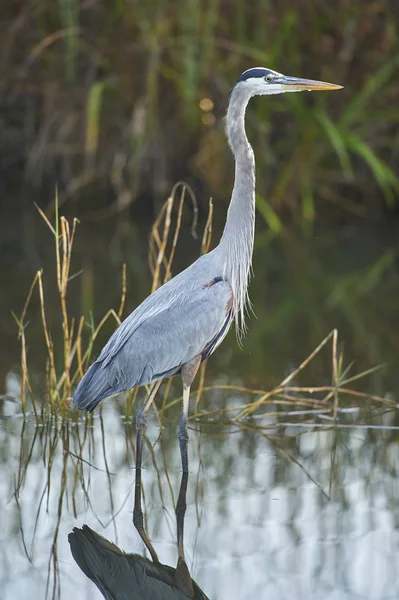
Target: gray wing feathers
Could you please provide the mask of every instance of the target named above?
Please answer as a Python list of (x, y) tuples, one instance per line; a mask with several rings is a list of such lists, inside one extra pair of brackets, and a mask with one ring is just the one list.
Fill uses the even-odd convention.
[[(121, 369), (124, 373), (129, 374), (128, 364), (125, 363), (133, 353), (140, 352), (142, 369), (147, 368), (149, 372), (144, 372), (137, 383), (145, 384), (148, 376), (153, 377), (182, 365), (189, 361), (202, 352), (206, 345), (221, 330), (226, 318), (226, 308), (231, 292), (228, 282), (222, 281), (208, 288), (201, 288), (194, 293), (182, 304), (171, 308), (146, 320), (129, 340), (115, 358), (121, 361)], [(133, 383), (129, 376), (129, 385)]]
[(81, 409), (93, 410), (100, 400), (118, 392), (151, 382), (164, 375), (171, 375), (179, 371), (180, 366), (197, 356), (222, 328), (226, 318), (226, 309), (231, 293), (230, 285), (225, 281), (220, 281), (211, 286), (198, 285), (197, 279), (196, 289), (189, 289), (174, 295), (174, 301), (170, 302), (167, 284), (160, 289), (164, 294), (152, 294), (128, 317), (114, 333), (96, 361), (89, 369), (77, 388), (73, 401)]
[(114, 333), (104, 347), (98, 359), (103, 360), (105, 365), (108, 364), (134, 332), (144, 321), (163, 312), (168, 309), (182, 304), (199, 286), (199, 282), (207, 280), (205, 273), (209, 270), (208, 264), (212, 256), (212, 252), (201, 257), (186, 269), (177, 275), (159, 288), (144, 300), (123, 322)]
[(118, 392), (118, 381), (117, 374), (111, 363), (106, 369), (98, 359), (96, 362), (91, 365), (80, 382), (76, 390), (73, 398), (73, 402), (80, 409), (85, 409), (89, 411), (94, 410), (95, 406), (104, 398)]

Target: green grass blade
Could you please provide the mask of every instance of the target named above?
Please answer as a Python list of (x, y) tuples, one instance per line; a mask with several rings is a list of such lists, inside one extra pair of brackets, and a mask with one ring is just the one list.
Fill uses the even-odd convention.
[(390, 167), (382, 160), (377, 156), (367, 143), (356, 134), (351, 133), (346, 135), (346, 141), (350, 149), (367, 163), (385, 196), (388, 205), (392, 207), (395, 203), (395, 197), (392, 190), (399, 191), (399, 179)]
[(278, 216), (273, 209), (269, 203), (261, 196), (257, 195), (256, 198), (256, 206), (259, 212), (262, 216), (269, 229), (276, 234), (280, 233), (282, 229), (282, 224)]
[(362, 89), (358, 93), (353, 100), (347, 107), (341, 115), (340, 122), (343, 124), (347, 125), (355, 121), (362, 120), (364, 119), (364, 110), (367, 104), (375, 94), (379, 94), (392, 76), (397, 71), (399, 63), (399, 57), (395, 56), (391, 61), (386, 64), (383, 64), (377, 72), (370, 75)]
[(384, 364), (380, 364), (366, 370), (362, 372), (347, 379), (340, 380), (339, 383), (340, 386), (343, 386), (358, 380), (377, 371), (381, 370), (381, 369), (386, 366)]
[(90, 87), (86, 107), (86, 120), (85, 143), (85, 152), (86, 158), (90, 157), (94, 157), (97, 151), (99, 141), (100, 127), (100, 123), (102, 100), (105, 86), (105, 82), (96, 82)]
[(324, 110), (318, 110), (316, 113), (316, 117), (323, 128), (332, 145), (336, 152), (346, 176), (353, 177), (353, 170), (349, 153), (345, 141), (344, 137), (339, 129), (330, 119)]

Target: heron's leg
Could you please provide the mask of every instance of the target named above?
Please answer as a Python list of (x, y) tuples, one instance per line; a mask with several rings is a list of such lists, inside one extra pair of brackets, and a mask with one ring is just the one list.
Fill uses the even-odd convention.
[(198, 356), (190, 362), (183, 365), (181, 370), (183, 386), (183, 399), (181, 415), (178, 431), (179, 444), (180, 448), (183, 473), (188, 473), (188, 439), (187, 424), (189, 404), (190, 390), (191, 385), (201, 363), (201, 356)]
[(144, 520), (142, 508), (141, 503), (141, 469), (136, 470), (135, 493), (133, 515), (133, 522), (135, 527), (149, 552), (154, 563), (158, 563), (159, 561), (158, 557), (144, 528)]
[(144, 404), (137, 415), (136, 422), (136, 464), (135, 487), (135, 491), (133, 515), (133, 522), (139, 534), (150, 553), (151, 557), (154, 562), (159, 562), (158, 558), (144, 529), (144, 520), (141, 502), (141, 488), (142, 484), (141, 479), (142, 452), (143, 438), (143, 432), (146, 424), (148, 411), (161, 384), (161, 380), (154, 384)]
[(143, 430), (144, 431), (146, 424), (148, 411), (163, 380), (160, 380), (155, 383), (150, 392), (145, 402), (140, 410), (137, 415), (136, 420), (136, 470), (141, 470), (142, 456)]
[(183, 538), (184, 528), (184, 521), (186, 510), (186, 497), (188, 478), (188, 473), (183, 471), (181, 482), (180, 489), (175, 511), (176, 515), (177, 531), (178, 559), (177, 567), (174, 576), (174, 582), (177, 588), (184, 592), (189, 598), (194, 598), (194, 591), (192, 581), (184, 556)]
[(180, 422), (179, 421), (178, 434), (181, 457), (182, 467), (183, 474), (188, 474), (188, 440), (187, 423), (189, 403), (190, 387), (183, 386), (183, 401)]
[(184, 472), (182, 475), (180, 489), (175, 511), (176, 516), (177, 532), (178, 557), (184, 560), (184, 548), (183, 544), (184, 530), (184, 520), (187, 506), (186, 505), (186, 498), (188, 478), (188, 473)]

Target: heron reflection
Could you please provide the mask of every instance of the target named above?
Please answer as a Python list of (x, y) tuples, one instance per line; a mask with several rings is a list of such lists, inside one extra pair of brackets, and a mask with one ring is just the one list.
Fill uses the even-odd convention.
[(98, 534), (85, 524), (81, 529), (76, 527), (68, 537), (73, 557), (84, 574), (93, 581), (106, 600), (183, 600), (189, 598), (196, 600), (209, 600), (205, 594), (191, 577), (184, 556), (183, 540), (184, 520), (186, 509), (187, 474), (183, 474), (176, 509), (178, 559), (176, 568), (161, 563), (143, 525), (144, 520), (141, 504), (141, 477), (136, 478), (134, 514), (134, 523), (151, 556), (150, 560), (138, 554), (126, 553), (113, 543)]

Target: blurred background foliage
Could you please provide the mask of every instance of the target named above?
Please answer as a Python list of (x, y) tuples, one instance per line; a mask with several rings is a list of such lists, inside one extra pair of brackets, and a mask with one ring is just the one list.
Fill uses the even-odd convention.
[[(219, 237), (231, 191), (234, 164), (226, 143), (223, 120), (229, 91), (242, 70), (262, 64), (287, 74), (341, 83), (345, 89), (335, 93), (297, 94), (252, 100), (246, 125), (257, 159), (257, 233), (254, 259), (256, 277), (250, 289), (258, 320), (252, 320), (245, 354), (235, 349), (234, 338), (213, 361), (215, 372), (245, 373), (249, 383), (274, 384), (336, 326), (351, 358), (355, 355), (359, 369), (387, 361), (394, 366), (399, 351), (398, 318), (398, 269), (399, 37), (399, 11), (395, 0), (293, 1), (195, 0), (113, 0), (11, 0), (1, 5), (0, 140), (1, 273), (3, 293), (0, 300), (0, 314), (7, 341), (0, 352), (3, 382), (19, 354), (10, 309), (20, 312), (34, 272), (43, 266), (50, 277), (54, 274), (53, 242), (33, 206), (34, 200), (50, 215), (57, 184), (61, 212), (82, 218), (74, 247), (73, 270), (84, 272), (72, 281), (69, 307), (72, 315), (93, 312), (97, 323), (109, 308), (119, 305), (122, 262), (126, 262), (128, 287), (125, 315), (149, 292), (150, 275), (147, 266), (147, 234), (174, 182), (184, 179), (195, 191), (199, 203), (200, 231), (206, 221), (209, 196), (214, 198), (213, 245)], [(190, 237), (190, 209), (186, 209), (174, 267), (174, 274), (198, 256), (201, 244)], [(57, 294), (45, 283), (49, 325), (60, 322)], [(29, 323), (32, 346), (38, 349), (40, 322), (35, 315)], [(383, 394), (386, 389), (379, 375), (374, 375), (373, 393)], [(40, 351), (29, 354), (39, 364)]]
[(223, 133), (223, 119), (228, 91), (240, 73), (251, 66), (266, 65), (284, 73), (336, 82), (346, 86), (341, 93), (289, 95), (283, 99), (255, 100), (248, 119), (248, 131), (256, 152), (260, 211), (269, 227), (279, 232), (281, 214), (303, 224), (312, 222), (321, 203), (362, 218), (396, 207), (399, 183), (395, 167), (398, 159), (399, 79), (398, 9), (395, 2), (343, 0), (332, 4), (324, 0), (300, 3), (290, 0), (275, 2), (265, 0), (151, 1), (116, 0), (111, 3), (92, 0), (12, 0), (2, 4), (1, 33), (1, 162), (3, 185), (39, 190), (42, 205), (53, 199), (54, 181), (58, 183), (61, 202), (73, 198), (87, 210), (110, 209), (120, 211), (140, 197), (152, 199), (141, 206), (142, 210), (163, 199), (175, 181), (181, 178), (193, 183), (205, 201), (211, 195), (228, 201), (232, 181), (225, 176), (231, 162)]

